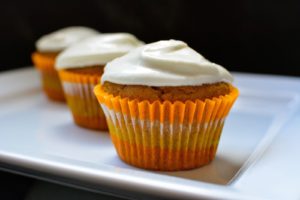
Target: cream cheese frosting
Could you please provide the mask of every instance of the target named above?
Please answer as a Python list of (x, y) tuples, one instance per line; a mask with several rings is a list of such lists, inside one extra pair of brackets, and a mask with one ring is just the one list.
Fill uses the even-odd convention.
[(87, 67), (94, 65), (104, 65), (108, 62), (127, 53), (131, 50), (136, 48), (144, 44), (144, 43), (140, 41), (134, 36), (128, 33), (108, 33), (92, 37), (82, 41), (68, 48), (59, 55), (56, 61), (56, 69), (73, 68)]
[(134, 85), (159, 86), (191, 86), (221, 82), (232, 82), (233, 78), (229, 72), (223, 67), (207, 60), (200, 54), (191, 48), (184, 42), (176, 40), (166, 40), (148, 44), (131, 51), (127, 54), (108, 63), (105, 68), (101, 80), (102, 84), (106, 81), (119, 84)]
[(93, 29), (87, 27), (77, 26), (72, 26), (74, 27), (69, 27), (58, 30), (49, 34), (43, 36), (39, 39), (37, 40), (36, 45), (36, 49), (41, 52), (59, 52), (63, 50), (73, 44), (83, 39), (99, 34), (99, 32)]

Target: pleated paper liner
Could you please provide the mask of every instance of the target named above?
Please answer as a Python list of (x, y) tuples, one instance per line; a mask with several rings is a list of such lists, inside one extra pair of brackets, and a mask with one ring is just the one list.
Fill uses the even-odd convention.
[(64, 94), (58, 74), (54, 67), (55, 59), (57, 54), (45, 54), (37, 52), (36, 52), (32, 54), (32, 60), (36, 68), (40, 71), (41, 75), (42, 85), (44, 91), (48, 98), (52, 100), (57, 101), (65, 102), (65, 99)]
[(100, 85), (97, 85), (94, 90), (95, 94), (105, 113), (107, 120), (111, 137), (119, 157), (128, 164), (145, 169), (169, 171), (182, 170), (195, 168), (207, 164), (214, 159), (225, 119), (238, 95), (238, 90), (232, 86), (230, 94), (211, 99), (181, 102), (179, 101), (172, 103), (168, 101), (161, 102), (157, 101), (151, 103), (148, 101), (129, 100), (128, 98), (115, 97), (103, 91)]
[(100, 80), (100, 76), (98, 72), (87, 74), (82, 73), (77, 70), (60, 70), (59, 73), (63, 86), (67, 103), (72, 114), (75, 123), (80, 126), (91, 129), (104, 130), (108, 129), (105, 116), (93, 92), (93, 88), (98, 84)]

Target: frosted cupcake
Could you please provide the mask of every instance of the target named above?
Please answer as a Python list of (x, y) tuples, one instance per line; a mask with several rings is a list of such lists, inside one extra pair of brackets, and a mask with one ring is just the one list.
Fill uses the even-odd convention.
[(69, 27), (61, 29), (47, 35), (42, 36), (36, 43), (36, 47), (37, 51), (32, 54), (32, 59), (35, 66), (40, 72), (42, 81), (42, 87), (49, 99), (56, 101), (65, 101), (65, 100), (62, 88), (57, 72), (54, 67), (55, 60), (57, 56), (60, 52), (68, 47), (73, 44), (81, 40), (98, 34), (97, 31), (90, 28), (77, 26), (79, 27)]
[(137, 167), (154, 170), (166, 170), (171, 171), (195, 168), (207, 164), (213, 160), (215, 156), (225, 119), (231, 107), (238, 96), (238, 90), (231, 84), (233, 79), (229, 72), (224, 68), (207, 60), (182, 41), (168, 40), (149, 44), (132, 51), (126, 55), (107, 64), (100, 84), (95, 87), (94, 91), (107, 119), (110, 134), (119, 157), (127, 163)]
[(92, 37), (72, 46), (61, 53), (58, 57), (56, 63), (56, 68), (59, 72), (60, 79), (61, 79), (66, 99), (74, 120), (76, 124), (83, 127), (92, 129), (107, 130), (107, 126), (104, 114), (101, 109), (93, 92), (95, 85), (99, 83), (103, 70), (103, 69), (107, 62), (111, 61), (116, 58), (125, 54), (129, 51), (144, 44), (134, 36), (127, 33), (115, 33), (113, 34), (102, 34), (98, 36)]

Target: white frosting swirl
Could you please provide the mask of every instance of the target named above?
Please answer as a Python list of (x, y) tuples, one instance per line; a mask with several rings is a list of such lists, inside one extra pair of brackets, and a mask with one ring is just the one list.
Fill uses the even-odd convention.
[(169, 40), (165, 41), (161, 41), (142, 46), (121, 57), (114, 60), (106, 65), (101, 81), (103, 83), (107, 81), (119, 84), (134, 85), (161, 86), (190, 86), (221, 82), (232, 82), (233, 78), (227, 70), (221, 66), (211, 62), (206, 59), (201, 55), (191, 48), (184, 42), (175, 40)]
[(109, 34), (103, 34), (89, 38), (78, 43), (68, 48), (59, 55), (56, 61), (56, 68), (59, 69), (68, 68), (87, 67), (93, 65), (104, 65), (108, 62), (127, 53), (131, 50), (140, 46), (144, 44), (144, 43), (140, 41), (134, 36), (128, 33), (113, 33)]
[(69, 27), (58, 30), (49, 34), (43, 36), (39, 39), (37, 40), (36, 45), (37, 50), (41, 52), (59, 52), (63, 50), (73, 44), (83, 39), (99, 34), (99, 32), (93, 29), (87, 27), (75, 26), (73, 27)]

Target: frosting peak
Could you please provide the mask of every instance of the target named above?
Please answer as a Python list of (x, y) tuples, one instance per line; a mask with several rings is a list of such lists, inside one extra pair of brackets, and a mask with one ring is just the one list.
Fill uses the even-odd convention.
[(233, 78), (227, 70), (221, 66), (211, 62), (204, 58), (203, 56), (192, 49), (184, 42), (176, 40), (168, 40), (164, 41), (161, 41), (145, 45), (130, 52), (126, 55), (108, 63), (101, 80), (102, 82), (109, 81), (114, 83), (132, 85), (164, 86), (168, 86), (201, 85), (207, 83), (213, 83), (225, 81), (226, 82), (232, 82)]
[(128, 33), (110, 33), (106, 34), (103, 34), (91, 37), (75, 44), (68, 48), (59, 55), (56, 61), (56, 69), (71, 68), (82, 67), (94, 65), (104, 65), (108, 62), (118, 57), (122, 56), (131, 50), (142, 45), (144, 43), (140, 41), (134, 36)]
[(151, 66), (153, 68), (157, 67), (160, 70), (172, 73), (176, 73), (186, 75), (195, 75), (193, 74), (198, 73), (215, 74), (215, 68), (210, 68), (211, 62), (207, 61), (204, 57), (195, 51), (193, 49), (189, 48), (187, 44), (181, 41), (173, 40), (167, 41), (160, 41), (149, 45), (145, 47), (141, 53), (141, 56), (147, 66)]
[(87, 27), (77, 26), (72, 26), (74, 27), (69, 27), (61, 29), (46, 35), (42, 36), (36, 43), (36, 47), (38, 51), (45, 52), (58, 52), (63, 50), (73, 44), (83, 39), (99, 34), (100, 33), (95, 30)]

